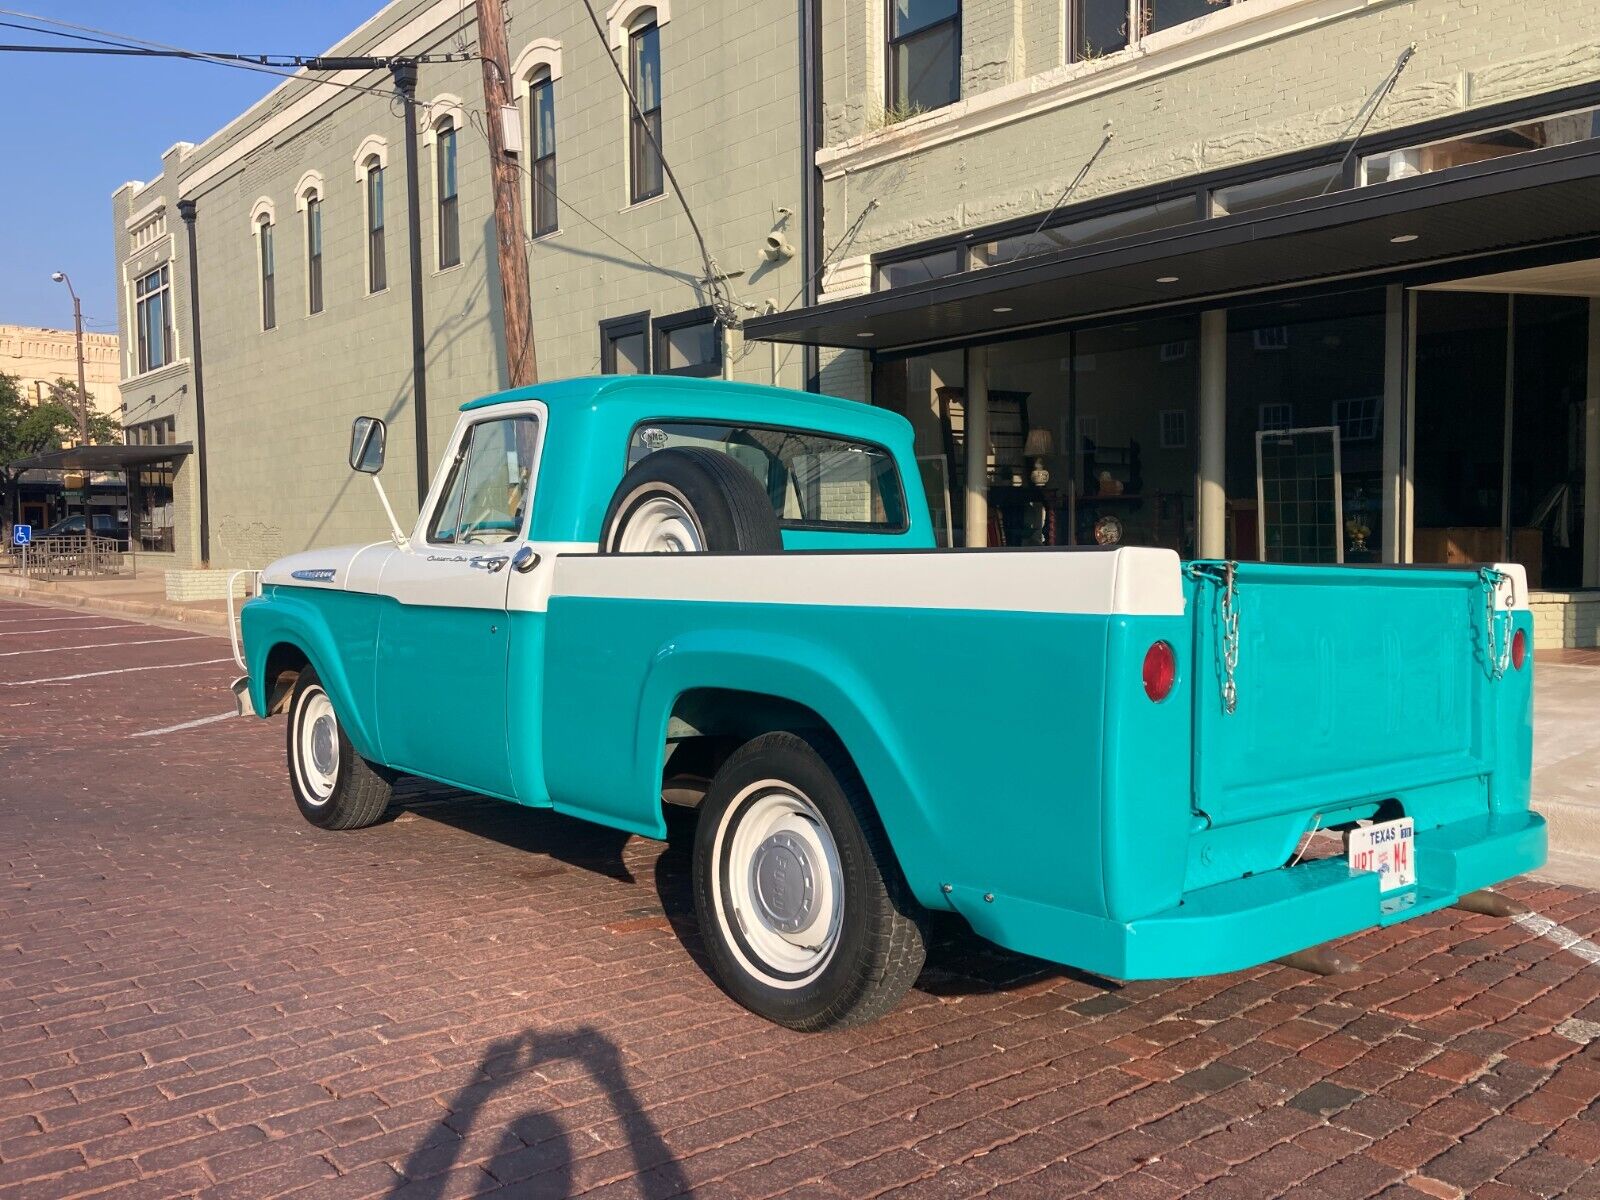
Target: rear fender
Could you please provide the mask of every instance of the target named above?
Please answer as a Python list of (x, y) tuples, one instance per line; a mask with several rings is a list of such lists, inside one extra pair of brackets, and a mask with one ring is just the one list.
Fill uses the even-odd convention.
[(915, 771), (918, 760), (902, 742), (887, 697), (845, 659), (817, 642), (781, 635), (705, 631), (678, 638), (658, 654), (642, 689), (637, 717), (634, 761), (639, 795), (648, 796), (657, 808), (667, 725), (679, 696), (698, 688), (720, 688), (765, 695), (807, 707), (819, 715), (852, 758), (863, 779), (914, 894), (926, 906), (948, 907), (940, 888), (947, 853), (924, 799), (930, 792)]
[(297, 647), (306, 655), (330, 697), (344, 731), (359, 754), (370, 761), (382, 762), (370, 714), (361, 710), (355, 699), (345, 660), (323, 613), (310, 600), (288, 594), (298, 589), (276, 588), (268, 595), (253, 599), (242, 606), (241, 617), (251, 702), (257, 714), (268, 715), (268, 685), (264, 669), (271, 650), (282, 643)]

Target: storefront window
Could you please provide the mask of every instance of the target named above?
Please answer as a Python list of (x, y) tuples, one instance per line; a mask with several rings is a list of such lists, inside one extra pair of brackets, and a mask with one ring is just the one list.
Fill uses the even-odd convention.
[(913, 426), (915, 453), (939, 546), (965, 545), (964, 441), (960, 438), (965, 355), (962, 350), (948, 350), (896, 359), (880, 359), (874, 366), (873, 396), (876, 404), (904, 415)]
[(1212, 216), (1223, 216), (1251, 211), (1273, 205), (1322, 195), (1338, 188), (1341, 171), (1339, 164), (1332, 164), (1247, 182), (1217, 189), (1210, 193), (1210, 211)]
[(1588, 302), (1587, 298), (1466, 292), (1430, 291), (1417, 294), (1413, 558), (1418, 562), (1516, 561), (1525, 566), (1531, 587), (1568, 588), (1581, 585), (1585, 469), (1583, 436)]
[(1364, 157), (1361, 161), (1360, 183), (1375, 184), (1544, 148), (1568, 144), (1600, 136), (1600, 108), (1589, 108)]
[(1226, 544), (1229, 557), (1284, 562), (1382, 562), (1382, 424), (1384, 381), (1385, 296), (1381, 288), (1231, 310), (1227, 348)]
[(1196, 219), (1196, 202), (1191, 194), (1139, 207), (1017, 234), (973, 247), (972, 266), (995, 266), (1025, 258), (1095, 242), (1142, 233), (1149, 233), (1187, 223)]
[(172, 552), (174, 547), (173, 493), (174, 471), (170, 466), (140, 468), (129, 473), (129, 512), (131, 516), (131, 543), (134, 550), (149, 552)]

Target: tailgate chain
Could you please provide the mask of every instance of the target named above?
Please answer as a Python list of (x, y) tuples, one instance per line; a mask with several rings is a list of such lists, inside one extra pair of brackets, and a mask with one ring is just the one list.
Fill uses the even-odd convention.
[(1221, 565), (1219, 578), (1216, 564), (1190, 564), (1189, 571), (1193, 578), (1210, 578), (1219, 582), (1221, 587), (1220, 602), (1220, 664), (1222, 668), (1221, 695), (1224, 713), (1233, 716), (1237, 707), (1237, 693), (1236, 676), (1240, 646), (1236, 572), (1237, 563), (1231, 559)]
[(1493, 680), (1503, 679), (1509, 666), (1511, 654), (1511, 639), (1509, 635), (1502, 638), (1498, 634), (1500, 613), (1497, 603), (1500, 585), (1510, 577), (1493, 567), (1485, 566), (1480, 568), (1480, 577), (1485, 585), (1486, 601), (1485, 624), (1485, 660)]

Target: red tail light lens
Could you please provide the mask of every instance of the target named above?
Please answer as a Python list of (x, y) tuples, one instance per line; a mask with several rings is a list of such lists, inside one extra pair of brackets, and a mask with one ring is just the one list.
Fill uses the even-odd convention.
[(1152, 701), (1160, 702), (1170, 694), (1176, 680), (1176, 658), (1172, 647), (1167, 641), (1157, 641), (1150, 646), (1144, 658), (1142, 673), (1144, 690)]
[(1527, 655), (1527, 640), (1524, 630), (1519, 629), (1514, 632), (1511, 644), (1510, 655), (1512, 665), (1517, 669), (1522, 669), (1525, 663)]

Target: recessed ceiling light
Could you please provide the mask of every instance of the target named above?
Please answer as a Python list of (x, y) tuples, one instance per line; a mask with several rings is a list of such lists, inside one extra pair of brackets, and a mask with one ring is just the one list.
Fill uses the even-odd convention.
[(869, 339), (875, 336), (873, 332), (858, 332), (855, 336), (862, 339)]
[(1413, 242), (1417, 240), (1419, 235), (1415, 234), (1400, 234), (1389, 239), (1392, 244), (1403, 244)]
[(997, 306), (992, 309), (993, 312), (998, 314), (1009, 313), (1013, 311), (1013, 308), (1009, 306)]
[(1166, 284), (1175, 283), (1179, 281), (1179, 277), (1174, 275), (1166, 275), (1157, 277), (1156, 282)]

